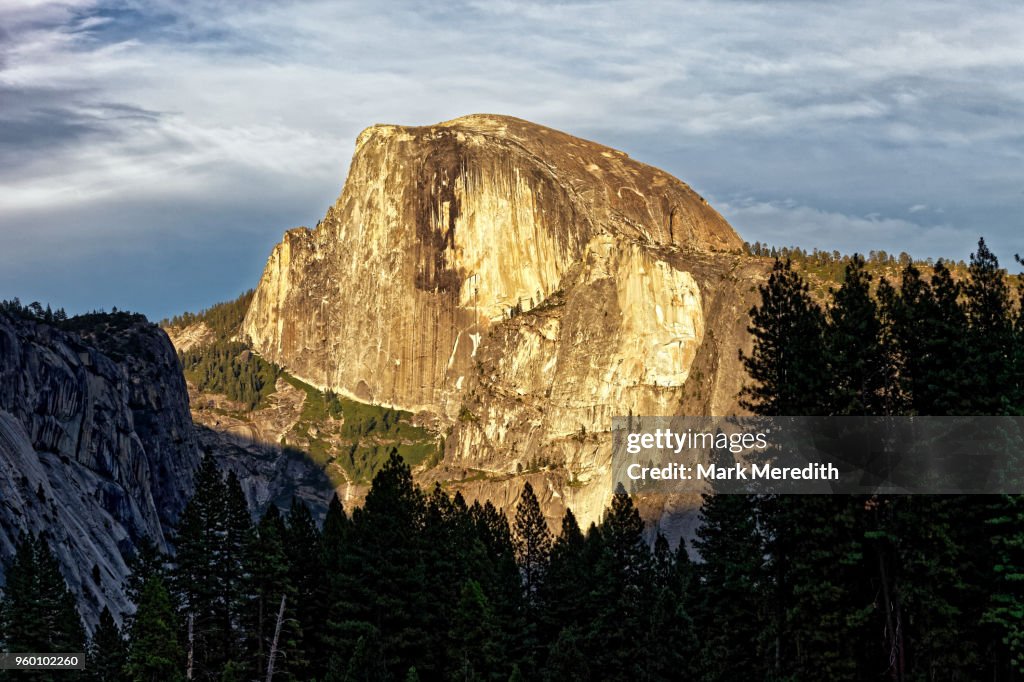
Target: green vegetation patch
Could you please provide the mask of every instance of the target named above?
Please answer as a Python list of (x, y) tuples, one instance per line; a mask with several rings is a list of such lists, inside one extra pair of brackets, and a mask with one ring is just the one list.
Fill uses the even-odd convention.
[[(412, 466), (423, 464), (433, 465), (440, 461), (440, 446), (435, 435), (425, 428), (411, 423), (412, 413), (404, 410), (359, 402), (328, 391), (322, 391), (286, 373), (281, 373), (283, 379), (306, 395), (300, 418), (293, 431), (308, 442), (307, 450), (311, 459), (321, 466), (338, 465), (352, 481), (365, 483), (371, 481), (376, 472), (386, 463), (392, 451), (396, 451)], [(345, 443), (339, 446), (332, 446), (330, 441), (321, 435), (321, 426), (332, 420), (344, 420), (337, 434)]]
[(222, 394), (233, 400), (244, 404), (250, 411), (261, 406), (274, 391), (277, 378), (282, 372), (279, 367), (262, 359), (241, 343), (219, 340), (212, 344), (192, 349), (179, 355), (185, 376), (201, 391)]

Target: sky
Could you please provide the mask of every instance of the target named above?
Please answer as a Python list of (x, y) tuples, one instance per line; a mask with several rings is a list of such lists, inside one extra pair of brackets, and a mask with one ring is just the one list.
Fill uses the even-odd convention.
[(481, 2), (292, 2), (161, 0), (134, 2), (0, 0), (0, 297), (48, 302), (72, 312), (113, 307), (142, 311), (154, 319), (211, 305), (256, 285), (270, 250), (288, 227), (314, 225), (340, 193), (358, 132), (375, 123), (425, 125), (481, 111), (518, 116), (621, 149), (688, 182), (728, 219), (745, 240), (849, 252), (877, 250), (965, 260), (982, 235), (1006, 266), (1024, 245), (1024, 2), (745, 1)]

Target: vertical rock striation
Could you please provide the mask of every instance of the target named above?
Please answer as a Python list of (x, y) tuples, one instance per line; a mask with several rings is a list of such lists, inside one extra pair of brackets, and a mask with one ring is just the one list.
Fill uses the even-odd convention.
[(103, 605), (116, 614), (131, 608), (123, 591), (128, 559), (139, 541), (146, 538), (167, 549), (166, 529), (175, 521), (190, 494), (199, 457), (189, 411), (187, 391), (175, 351), (163, 331), (132, 315), (97, 316), (79, 333), (70, 333), (34, 320), (0, 315), (0, 559), (9, 559), (21, 532), (46, 532), (87, 621), (94, 624)]

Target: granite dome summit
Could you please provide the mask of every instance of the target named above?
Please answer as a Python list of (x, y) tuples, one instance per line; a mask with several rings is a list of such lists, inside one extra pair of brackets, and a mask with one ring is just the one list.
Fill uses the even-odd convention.
[[(428, 127), (372, 126), (359, 135), (348, 181), (338, 200), (316, 230), (292, 229), (273, 253), (244, 328), (259, 351), (319, 385), (415, 409), (441, 407), (444, 394), (472, 354), (472, 345), (456, 338), (485, 329), (516, 312), (538, 306), (559, 289), (568, 270), (608, 236), (621, 245), (712, 251), (738, 249), (742, 242), (725, 220), (688, 186), (660, 170), (634, 161), (619, 151), (509, 116), (473, 115)], [(410, 329), (393, 327), (411, 307), (431, 309), (430, 324), (419, 330), (437, 339), (443, 358), (412, 352), (399, 336)], [(362, 326), (359, 341), (337, 348), (356, 363), (323, 363), (315, 351), (341, 343), (340, 328)], [(334, 310), (323, 309), (309, 324), (281, 324), (290, 310), (306, 313), (310, 295)]]

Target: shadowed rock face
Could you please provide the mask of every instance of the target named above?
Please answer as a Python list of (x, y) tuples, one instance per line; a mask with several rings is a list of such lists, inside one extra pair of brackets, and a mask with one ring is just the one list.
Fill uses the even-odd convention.
[(105, 605), (116, 615), (132, 609), (123, 590), (128, 560), (140, 540), (147, 537), (166, 551), (166, 529), (175, 522), (190, 494), (199, 457), (189, 411), (188, 396), (175, 351), (164, 332), (138, 319), (74, 335), (39, 322), (12, 318), (0, 313), (0, 568), (12, 555), (20, 532), (46, 533), (73, 592), (80, 596), (80, 609), (91, 626)]
[[(343, 193), (315, 230), (291, 229), (272, 253), (242, 328), (255, 349), (309, 383), (368, 401), (433, 413), (449, 432), (443, 466), (427, 475), (457, 481), (469, 468), (503, 477), (543, 460), (560, 468), (562, 481), (550, 476), (549, 516), (556, 517), (568, 497), (587, 519), (594, 518), (611, 492), (600, 485), (610, 451), (605, 438), (611, 415), (732, 412), (739, 379), (735, 350), (746, 342), (740, 320), (749, 304), (753, 273), (737, 253), (743, 243), (726, 221), (682, 181), (607, 147), (511, 117), (474, 115), (427, 127), (374, 126), (360, 134)], [(523, 484), (516, 476), (503, 482), (472, 483), (484, 497), (508, 497)]]

